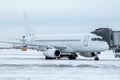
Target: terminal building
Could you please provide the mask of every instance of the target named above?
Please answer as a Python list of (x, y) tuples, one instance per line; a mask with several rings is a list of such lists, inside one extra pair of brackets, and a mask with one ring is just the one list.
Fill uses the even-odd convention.
[(107, 42), (109, 46), (110, 50), (113, 50), (115, 54), (116, 59), (118, 57), (120, 57), (120, 31), (113, 31), (112, 29), (108, 28), (97, 28), (99, 29), (94, 30), (96, 31), (90, 32), (97, 35), (103, 37), (106, 42), (107, 40)]

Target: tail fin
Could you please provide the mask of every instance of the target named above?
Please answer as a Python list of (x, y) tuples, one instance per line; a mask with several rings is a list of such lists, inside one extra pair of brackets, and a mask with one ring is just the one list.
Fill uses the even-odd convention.
[(26, 34), (26, 36), (33, 36), (34, 35), (33, 30), (29, 23), (27, 13), (24, 12), (23, 14), (25, 22)]

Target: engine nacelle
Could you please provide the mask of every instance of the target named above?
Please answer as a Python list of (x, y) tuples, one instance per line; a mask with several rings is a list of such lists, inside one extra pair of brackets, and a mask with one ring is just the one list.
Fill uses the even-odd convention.
[(84, 53), (80, 53), (81, 56), (88, 57), (94, 57), (95, 55), (95, 53), (93, 52), (88, 52)]
[(59, 57), (60, 55), (60, 51), (54, 48), (49, 48), (51, 49), (47, 49), (47, 50), (43, 52), (44, 56), (55, 58), (55, 57)]

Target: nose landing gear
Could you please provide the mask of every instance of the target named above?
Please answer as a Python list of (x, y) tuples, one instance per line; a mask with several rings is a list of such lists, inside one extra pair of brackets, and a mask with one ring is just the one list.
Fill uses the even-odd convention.
[(99, 60), (98, 54), (100, 54), (100, 52), (97, 52), (95, 55), (95, 56), (94, 60), (97, 61)]

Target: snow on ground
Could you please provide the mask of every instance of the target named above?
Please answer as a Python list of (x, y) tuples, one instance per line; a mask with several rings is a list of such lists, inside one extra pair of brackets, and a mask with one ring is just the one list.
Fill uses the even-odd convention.
[(26, 52), (18, 50), (0, 50), (0, 80), (120, 80), (120, 59), (114, 58), (114, 53), (113, 55), (112, 51), (107, 51), (103, 52), (100, 56), (100, 61), (94, 61), (93, 58), (86, 58), (79, 56), (77, 60), (70, 60), (66, 59), (60, 60), (45, 60), (44, 57), (41, 52), (33, 51), (35, 50), (30, 50)]

